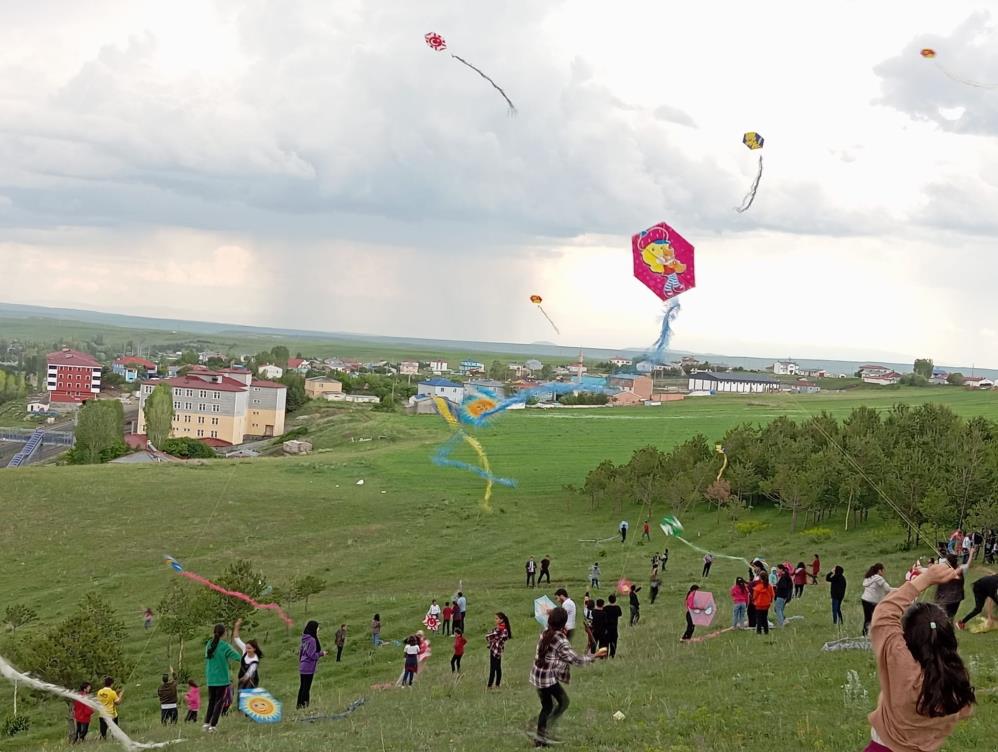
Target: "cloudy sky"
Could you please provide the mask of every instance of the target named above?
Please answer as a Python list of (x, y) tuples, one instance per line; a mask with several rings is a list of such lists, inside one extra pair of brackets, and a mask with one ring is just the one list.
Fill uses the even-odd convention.
[[(948, 76), (998, 85), (998, 21), (983, 2), (894, 0), (817, 4), (795, 1), (690, 3), (515, 0), (488, 4), (454, 0), (201, 0), (171, 2), (38, 0), (5, 4), (0, 29), (0, 301), (262, 325), (423, 337), (621, 347), (654, 341), (661, 304), (631, 276), (630, 234), (664, 219), (697, 247), (697, 288), (682, 297), (675, 347), (740, 355), (864, 358), (935, 357), (937, 362), (998, 366), (998, 91), (966, 85)], [(733, 211), (754, 176), (755, 158), (740, 142), (747, 129), (765, 135), (765, 172), (755, 205), (743, 215)], [(427, 31), (442, 33), (452, 51), (490, 73), (515, 101), (520, 115), (509, 118), (502, 97), (472, 71), (422, 41)], [(527, 301), (531, 293), (542, 294), (560, 337)], [(935, 62), (919, 57), (922, 46), (937, 49)]]

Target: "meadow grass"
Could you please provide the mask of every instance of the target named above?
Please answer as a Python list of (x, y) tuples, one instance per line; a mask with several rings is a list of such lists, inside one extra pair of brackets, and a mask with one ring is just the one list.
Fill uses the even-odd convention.
[[(827, 585), (810, 588), (787, 612), (805, 617), (765, 637), (737, 631), (700, 644), (681, 644), (684, 594), (700, 575), (700, 555), (654, 530), (652, 544), (641, 543), (637, 505), (622, 501), (632, 532), (626, 544), (577, 542), (614, 535), (621, 516), (607, 505), (592, 512), (586, 499), (563, 491), (606, 456), (619, 462), (647, 443), (664, 449), (700, 431), (713, 441), (734, 424), (827, 410), (840, 418), (859, 402), (884, 410), (900, 398), (916, 403), (928, 394), (964, 415), (995, 416), (998, 403), (990, 393), (906, 390), (841, 396), (692, 399), (658, 408), (512, 412), (479, 433), (497, 472), (518, 479), (517, 489), (497, 488), (491, 515), (479, 509), (483, 482), (469, 474), (435, 467), (428, 458), (448, 432), (440, 419), (317, 407), (302, 410), (319, 452), (311, 456), (175, 466), (38, 467), (0, 473), (0, 592), (4, 603), (24, 602), (40, 611), (41, 624), (23, 628), (24, 636), (69, 613), (84, 592), (104, 593), (128, 624), (127, 651), (137, 667), (125, 680), (122, 726), (140, 740), (187, 739), (179, 749), (295, 752), (324, 748), (403, 750), (524, 749), (538, 702), (527, 680), (539, 626), (532, 619), (532, 597), (564, 585), (580, 602), (590, 564), (601, 561), (605, 595), (621, 576), (647, 585), (650, 553), (669, 545), (671, 555), (659, 600), (652, 606), (644, 589), (641, 624), (623, 628), (618, 658), (573, 672), (572, 705), (560, 729), (568, 747), (591, 750), (862, 750), (877, 689), (874, 660), (869, 652), (822, 653), (824, 641), (860, 632), (860, 578), (871, 562), (883, 560), (895, 585), (918, 553), (898, 550), (903, 537), (895, 520), (876, 518), (847, 534), (839, 517), (822, 524), (835, 531), (833, 540), (816, 545), (805, 531), (789, 535), (789, 517), (761, 507), (744, 514), (768, 526), (744, 539), (727, 516), (704, 512), (686, 516), (686, 535), (700, 546), (740, 556), (807, 562), (817, 550), (826, 569), (840, 562), (849, 578), (845, 630), (831, 626)], [(251, 633), (265, 646), (264, 685), (285, 702), (286, 722), (267, 728), (230, 714), (210, 739), (198, 727), (160, 728), (155, 688), (169, 661), (166, 635), (142, 629), (141, 610), (157, 603), (175, 575), (161, 561), (170, 552), (192, 570), (212, 578), (237, 558), (249, 559), (276, 585), (298, 574), (316, 574), (328, 581), (327, 591), (291, 611), (297, 625), (289, 632), (267, 613)], [(450, 639), (433, 638), (434, 654), (412, 690), (374, 690), (370, 685), (395, 680), (402, 667), (399, 647), (370, 648), (367, 624), (375, 611), (382, 615), (385, 638), (400, 638), (418, 629), (431, 598), (448, 599), (461, 582), (469, 601), (468, 647), (460, 680), (449, 673)], [(312, 714), (336, 713), (360, 696), (368, 702), (346, 720), (302, 723), (295, 709), (298, 633), (306, 618), (318, 618), (326, 645), (341, 622), (352, 629), (341, 664), (324, 658), (313, 689)], [(58, 701), (24, 700), (33, 729), (0, 745), (11, 750), (63, 749), (64, 705)], [(993, 694), (982, 693), (975, 717), (958, 729), (945, 749), (991, 749), (998, 715)], [(486, 693), (488, 658), (483, 637), (498, 609), (510, 614), (514, 635), (505, 652), (503, 689)], [(977, 688), (993, 688), (998, 679), (997, 634), (960, 636)], [(744, 566), (718, 559), (707, 583), (721, 605), (716, 627), (730, 623), (728, 588)], [(547, 554), (552, 555), (552, 586), (530, 592), (523, 587), (523, 562)], [(844, 690), (849, 669), (856, 671), (867, 697)], [(10, 688), (0, 693), (0, 718), (10, 712)], [(617, 709), (628, 717), (621, 723), (610, 719)]]

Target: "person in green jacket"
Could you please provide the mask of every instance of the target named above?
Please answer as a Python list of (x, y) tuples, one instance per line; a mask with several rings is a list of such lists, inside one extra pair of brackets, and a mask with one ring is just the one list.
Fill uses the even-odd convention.
[(209, 695), (205, 721), (203, 728), (210, 732), (214, 732), (223, 709), (223, 700), (226, 689), (230, 684), (230, 679), (228, 661), (238, 663), (241, 658), (240, 653), (222, 639), (225, 635), (226, 630), (224, 624), (216, 624), (213, 629), (213, 638), (205, 644), (205, 672)]

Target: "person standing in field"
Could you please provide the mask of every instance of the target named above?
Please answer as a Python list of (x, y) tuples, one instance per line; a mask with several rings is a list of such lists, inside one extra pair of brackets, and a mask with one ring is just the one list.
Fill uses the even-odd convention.
[(708, 553), (703, 556), (703, 563), (702, 577), (704, 578), (708, 577), (713, 562), (713, 558), (712, 554)]
[(972, 590), (975, 600), (975, 606), (973, 610), (966, 615), (957, 623), (957, 627), (962, 630), (966, 629), (966, 624), (984, 610), (986, 604), (989, 599), (993, 602), (998, 602), (998, 575), (993, 574), (981, 578), (975, 581), (972, 585)]
[(490, 653), (490, 670), (488, 682), (488, 688), (492, 688), (494, 684), (497, 689), (500, 687), (502, 675), (502, 660), (505, 644), (511, 637), (511, 630), (508, 618), (503, 612), (496, 612), (495, 617), (495, 628), (489, 632), (486, 638)]
[(161, 710), (161, 725), (176, 724), (178, 720), (178, 697), (177, 684), (174, 674), (173, 668), (171, 666), (169, 673), (162, 675), (162, 683), (158, 689), (157, 694)]
[(695, 626), (692, 618), (692, 614), (695, 604), (695, 593), (700, 589), (698, 585), (692, 585), (689, 590), (685, 598), (685, 607), (686, 629), (681, 639), (683, 641), (687, 641), (691, 639), (694, 633)]
[(739, 628), (745, 626), (747, 615), (747, 606), (749, 598), (749, 590), (746, 581), (741, 577), (737, 577), (735, 582), (730, 591), (730, 595), (733, 606), (732, 624), (733, 628)]
[(467, 600), (462, 591), (458, 591), (456, 600), (457, 610), (455, 614), (455, 618), (459, 618), (462, 632), (466, 631), (466, 624)]
[(650, 603), (654, 604), (659, 592), (662, 583), (660, 577), (656, 573), (651, 580), (650, 585)]
[(188, 709), (185, 719), (185, 723), (192, 722), (196, 723), (197, 721), (201, 700), (199, 687), (194, 679), (189, 679), (187, 691), (185, 695), (185, 703)]
[(540, 562), (540, 573), (538, 579), (538, 583), (543, 582), (547, 577), (547, 581), (550, 585), (550, 569), (551, 559), (550, 555), (546, 555)]
[(665, 568), (666, 568), (669, 557), (669, 549), (665, 548), (663, 553), (661, 556), (661, 568), (664, 573)]
[(795, 598), (799, 598), (803, 596), (805, 587), (808, 579), (808, 573), (806, 568), (804, 562), (799, 562), (793, 573), (794, 595)]
[(552, 740), (549, 736), (548, 727), (554, 725), (569, 706), (569, 698), (562, 685), (570, 683), (570, 665), (587, 665), (597, 658), (604, 658), (607, 653), (607, 648), (600, 648), (595, 655), (580, 655), (573, 650), (566, 634), (567, 613), (562, 607), (555, 607), (549, 614), (547, 627), (539, 639), (530, 675), (530, 683), (537, 689), (541, 707), (538, 718), (535, 747), (547, 747)]
[(152, 627), (153, 623), (153, 612), (151, 608), (146, 608), (144, 612), (143, 617), (144, 629), (148, 630)]
[(643, 524), (642, 536), (642, 540), (646, 540), (650, 542), (650, 523), (648, 519), (646, 519)]
[(222, 624), (216, 624), (213, 629), (213, 638), (206, 643), (204, 652), (205, 662), (204, 668), (209, 695), (205, 721), (203, 728), (210, 732), (214, 732), (222, 714), (226, 691), (230, 689), (229, 662), (240, 662), (241, 656), (224, 638), (227, 628)]
[(567, 592), (564, 588), (559, 588), (555, 593), (555, 599), (562, 608), (564, 608), (568, 616), (568, 620), (566, 628), (566, 634), (570, 642), (574, 635), (576, 624), (576, 605), (569, 596)]
[(845, 596), (847, 584), (844, 574), (844, 570), (841, 566), (836, 565), (833, 570), (826, 575), (826, 581), (830, 583), (830, 591), (831, 607), (833, 619), (833, 624), (844, 624), (841, 606)]
[(632, 585), (629, 590), (630, 621), (629, 625), (633, 627), (637, 625), (640, 619), (640, 602), (637, 593), (641, 588), (638, 586)]
[(404, 649), (404, 667), (401, 682), (401, 687), (412, 686), (414, 677), (418, 670), (418, 662), (419, 646), (417, 636), (411, 635), (406, 638)]
[(605, 604), (603, 599), (597, 599), (592, 614), (591, 624), (590, 626), (592, 637), (595, 642), (596, 650), (600, 646), (604, 644), (604, 638), (606, 630), (606, 615), (603, 608)]
[(651, 560), (651, 578), (655, 578), (659, 574), (661, 562), (661, 557), (657, 552), (652, 555)]
[(463, 657), (467, 641), (460, 629), (454, 629), (454, 643), (453, 654), (450, 662), (452, 673), (456, 672), (460, 674), (461, 661)]
[(769, 609), (775, 597), (774, 589), (767, 579), (761, 578), (753, 582), (752, 591), (752, 599), (755, 609), (755, 622), (757, 634), (769, 634), (769, 622), (768, 617)]
[(946, 613), (951, 620), (956, 617), (960, 604), (965, 599), (965, 591), (964, 586), (966, 573), (969, 568), (970, 563), (960, 564), (959, 559), (954, 555), (947, 555), (944, 560), (951, 568), (959, 570), (960, 575), (954, 579), (937, 586), (934, 600)]
[(868, 634), (874, 610), (877, 604), (893, 590), (883, 576), (885, 569), (884, 564), (877, 562), (867, 572), (863, 581), (863, 589), (862, 602), (864, 613), (863, 637)]
[(443, 617), (442, 626), (443, 626), (442, 635), (446, 636), (451, 634), (453, 613), (454, 613), (453, 603), (449, 601), (444, 605), (442, 612), (442, 619)]
[[(81, 743), (85, 741), (94, 710), (88, 705), (76, 699), (73, 704), (73, 714), (76, 725), (75, 729), (74, 743)], [(90, 682), (84, 682), (79, 689), (79, 694), (85, 697), (89, 695), (92, 689)]]
[(380, 614), (375, 613), (371, 622), (371, 633), (372, 643), (375, 648), (379, 647), (381, 644), (381, 639), (380, 635), (381, 631), (381, 625)]
[(920, 594), (933, 585), (946, 584), (959, 576), (960, 571), (943, 562), (927, 568), (910, 581), (885, 595), (874, 609), (870, 638), (877, 665), (880, 687), (876, 708), (868, 717), (871, 726), (870, 743), (866, 748), (866, 752), (890, 752), (894, 750), (934, 752), (940, 749), (959, 721), (971, 715), (976, 698), (967, 670), (957, 651), (957, 643), (952, 623), (935, 603), (916, 602)]
[[(120, 725), (119, 721), (118, 708), (123, 699), (124, 690), (117, 692), (113, 689), (113, 678), (109, 676), (105, 676), (103, 683), (103, 687), (96, 694), (97, 699), (111, 717), (115, 725)], [(101, 715), (99, 722), (100, 739), (106, 740), (108, 731), (108, 726), (105, 718)]]
[(594, 562), (593, 566), (590, 568), (589, 577), (592, 589), (597, 591), (599, 588), (599, 583), (601, 572), (598, 562)]
[(629, 524), (626, 520), (622, 520), (619, 526), (619, 530), (621, 537), (621, 542), (625, 544), (629, 525)]
[(812, 584), (818, 584), (818, 577), (820, 573), (821, 569), (820, 557), (816, 552), (813, 559), (811, 563), (811, 574)]
[(604, 609), (605, 628), (603, 639), (600, 643), (599, 647), (607, 647), (610, 659), (615, 657), (619, 635), (619, 621), (622, 617), (622, 610), (617, 603), (616, 594), (611, 594), (608, 598), (608, 602)]
[(527, 561), (525, 566), (526, 576), (526, 587), (535, 587), (535, 580), (536, 568), (537, 566), (533, 556), (530, 556)]
[(299, 653), (299, 665), (300, 683), (296, 706), (299, 709), (308, 707), (310, 703), (310, 690), (313, 682), (318, 660), (327, 654), (322, 648), (317, 633), (320, 624), (314, 620), (310, 620), (305, 626), (301, 639)]
[(340, 628), (334, 633), (334, 642), (337, 648), (336, 661), (340, 663), (347, 636), (348, 629), (346, 624), (341, 624)]
[(785, 565), (781, 563), (778, 567), (778, 580), (775, 589), (775, 613), (777, 626), (783, 627), (785, 622), (785, 605), (791, 600), (793, 593), (793, 583), (792, 578)]

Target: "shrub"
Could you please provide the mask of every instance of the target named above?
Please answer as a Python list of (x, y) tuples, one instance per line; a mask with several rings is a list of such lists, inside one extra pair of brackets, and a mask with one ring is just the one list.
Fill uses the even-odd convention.
[(30, 726), (30, 720), (27, 716), (21, 715), (19, 716), (10, 716), (5, 718), (0, 728), (0, 736), (14, 736), (22, 732), (29, 730)]
[(758, 532), (768, 527), (768, 524), (755, 520), (750, 520), (736, 523), (735, 528), (739, 535), (745, 537)]
[(157, 447), (168, 454), (185, 459), (194, 458), (201, 458), (208, 459), (218, 457), (213, 449), (197, 439), (186, 437), (172, 438), (165, 441), (161, 447)]
[(833, 537), (833, 531), (829, 529), (820, 527), (814, 527), (803, 531), (803, 535), (807, 536), (810, 542), (816, 544), (823, 543), (829, 540)]

